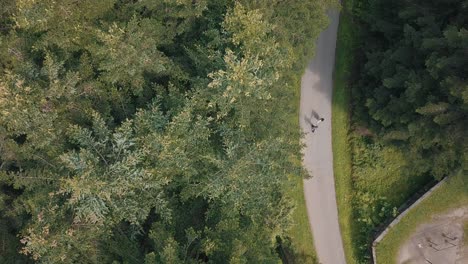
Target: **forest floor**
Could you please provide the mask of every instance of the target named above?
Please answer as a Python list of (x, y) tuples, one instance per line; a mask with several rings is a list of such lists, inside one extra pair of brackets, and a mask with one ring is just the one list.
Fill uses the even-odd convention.
[[(306, 135), (304, 139), (305, 146), (303, 163), (311, 178), (304, 180), (304, 191), (309, 219), (312, 230), (318, 260), (322, 263), (331, 263), (338, 264), (345, 263), (345, 259), (338, 220), (333, 169), (333, 159), (331, 139), (331, 111), (332, 89), (332, 76), (334, 65), (336, 37), (339, 17), (338, 10), (329, 11), (330, 23), (327, 29), (321, 33), (317, 41), (315, 56), (306, 70), (302, 78), (300, 111), (300, 123), (303, 130)], [(312, 133), (310, 125), (317, 124), (318, 119), (323, 117), (325, 121)]]

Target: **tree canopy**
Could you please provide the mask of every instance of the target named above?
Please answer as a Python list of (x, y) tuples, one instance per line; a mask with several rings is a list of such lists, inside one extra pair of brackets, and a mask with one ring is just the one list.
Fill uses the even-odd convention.
[(278, 263), (279, 257), (275, 249), (277, 241), (292, 224), (291, 215), (294, 205), (286, 192), (290, 177), (303, 175), (300, 162), (299, 127), (284, 127), (295, 114), (291, 101), (298, 89), (296, 85), (307, 57), (312, 54), (314, 40), (327, 23), (326, 12), (332, 1), (238, 1), (222, 0), (138, 1), (116, 0), (94, 1), (2, 0), (0, 24), (0, 217), (1, 246), (0, 263), (78, 263)]
[(468, 147), (466, 140), (468, 101), (467, 63), (468, 47), (468, 19), (466, 15), (468, 5), (466, 1), (451, 0), (429, 1), (382, 1), (361, 1), (360, 9), (356, 9), (362, 24), (362, 38), (366, 44), (366, 48), (361, 50), (365, 55), (354, 90), (356, 117), (386, 140), (406, 147), (413, 174), (431, 174), (437, 179), (454, 174), (464, 166)]

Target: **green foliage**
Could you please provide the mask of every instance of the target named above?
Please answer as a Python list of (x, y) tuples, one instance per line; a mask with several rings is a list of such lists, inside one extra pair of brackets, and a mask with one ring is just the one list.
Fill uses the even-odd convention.
[(0, 2), (1, 7), (2, 5), (2, 9), (0, 11), (0, 31), (1, 33), (5, 33), (9, 31), (13, 25), (13, 20), (11, 16), (15, 9), (16, 5), (16, 1), (12, 0), (3, 0), (1, 1)]
[[(333, 124), (341, 132), (346, 129), (349, 140), (341, 145), (352, 145), (349, 153), (342, 147), (336, 147), (338, 155), (344, 157), (351, 154), (352, 169), (337, 172), (337, 192), (340, 208), (341, 225), (349, 263), (367, 263), (370, 256), (369, 248), (374, 228), (378, 225), (415, 192), (429, 181), (453, 175), (460, 171), (466, 162), (466, 124), (467, 102), (464, 96), (466, 92), (466, 62), (463, 58), (468, 44), (466, 37), (467, 20), (465, 16), (467, 5), (459, 1), (377, 1), (355, 0), (345, 2), (345, 15), (340, 26), (349, 30), (338, 38), (355, 45), (346, 44), (342, 54), (349, 54), (353, 59), (337, 57), (338, 93), (350, 92), (351, 102), (350, 109), (343, 103), (334, 107), (334, 117), (352, 111), (347, 129), (337, 122)], [(343, 85), (341, 78), (346, 67), (348, 71)]]
[[(330, 2), (276, 1), (267, 4), (261, 1), (135, 1), (22, 1), (3, 1), (0, 22), (0, 68), (0, 185), (3, 189), (0, 198), (0, 223), (12, 223), (0, 229), (3, 239), (0, 244), (9, 250), (0, 252), (1, 260), (15, 259), (43, 263), (216, 263), (229, 261), (233, 263), (278, 263), (277, 237), (285, 237), (292, 224), (293, 201), (288, 192), (291, 181), (287, 178), (301, 176), (299, 126), (283, 126), (297, 116), (297, 89), (295, 85), (303, 69), (306, 52), (326, 23), (326, 11)], [(301, 16), (290, 15), (301, 11)]]
[[(466, 11), (467, 6), (458, 1), (417, 1), (412, 4), (401, 1), (376, 1), (372, 2), (358, 1), (355, 7), (366, 9), (355, 14), (362, 27), (362, 37), (368, 45), (365, 51), (367, 55), (363, 62), (364, 67), (355, 85), (355, 89), (360, 96), (355, 98), (359, 122), (365, 121), (370, 128), (385, 138), (402, 142), (412, 149), (407, 158), (416, 163), (421, 159), (428, 160), (426, 170), (438, 179), (451, 174), (463, 164), (457, 156), (462, 156), (462, 144), (466, 129), (467, 102), (463, 95), (466, 91), (467, 84), (465, 79), (467, 63), (464, 59), (467, 45), (467, 22), (463, 15)], [(459, 153), (454, 156), (448, 153)], [(443, 160), (438, 157), (445, 156)], [(388, 15), (394, 13), (393, 17)]]
[(50, 0), (44, 1), (19, 0), (15, 2), (17, 8), (13, 18), (16, 24), (17, 29), (22, 30), (27, 30), (31, 33), (38, 32), (42, 32), (33, 47), (38, 49), (55, 46), (64, 49), (78, 50), (92, 42), (96, 39), (93, 33), (95, 27), (95, 23), (104, 17), (112, 8), (116, 0), (111, 0), (99, 1), (99, 4), (89, 0), (76, 2), (72, 0), (63, 0), (59, 6), (55, 1)]
[(160, 45), (158, 39), (158, 32), (154, 31), (155, 21), (148, 19), (137, 20), (135, 16), (125, 26), (120, 27), (115, 23), (111, 25), (106, 31), (99, 31), (97, 34), (100, 44), (92, 50), (99, 62), (99, 68), (103, 73), (101, 78), (107, 82), (113, 84), (118, 84), (124, 87), (131, 87), (134, 94), (140, 94), (144, 84), (144, 74), (159, 75), (167, 74), (167, 69), (173, 66), (168, 58), (160, 51), (150, 47), (156, 47)]
[[(356, 195), (357, 215), (360, 217), (356, 220), (361, 223), (363, 227), (362, 231), (366, 237), (370, 231), (383, 220), (390, 216), (391, 216), (392, 210), (389, 203), (387, 202), (385, 198), (376, 198), (375, 195), (365, 192), (367, 193), (358, 192)], [(364, 243), (363, 246), (367, 246)]]
[(379, 142), (374, 138), (359, 136), (354, 134), (351, 141), (352, 145), (352, 181), (348, 191), (352, 192), (351, 202), (353, 219), (351, 219), (352, 230), (349, 231), (354, 242), (352, 249), (354, 251), (352, 254), (357, 257), (357, 261), (364, 261), (370, 257), (368, 249), (373, 237), (372, 236), (374, 231), (382, 222), (390, 217), (395, 216), (398, 207), (408, 199), (413, 193), (430, 180), (430, 176), (423, 173), (428, 170), (425, 168), (425, 164), (409, 164), (406, 158), (406, 153), (405, 146), (394, 146), (386, 142), (388, 141)]

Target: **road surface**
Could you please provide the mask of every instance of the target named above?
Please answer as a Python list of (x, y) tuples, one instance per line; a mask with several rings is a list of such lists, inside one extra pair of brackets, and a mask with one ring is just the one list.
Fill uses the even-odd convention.
[[(322, 32), (317, 41), (315, 55), (302, 77), (300, 111), (300, 124), (304, 132), (308, 133), (304, 139), (306, 146), (304, 150), (304, 166), (312, 177), (304, 181), (304, 189), (309, 221), (313, 234), (316, 251), (321, 264), (345, 264), (345, 258), (338, 220), (333, 171), (333, 161), (331, 135), (331, 122), (332, 76), (335, 58), (336, 39), (339, 16), (338, 11), (329, 11), (330, 23), (328, 28)], [(311, 124), (317, 124), (317, 119), (322, 117), (326, 120), (311, 134)]]

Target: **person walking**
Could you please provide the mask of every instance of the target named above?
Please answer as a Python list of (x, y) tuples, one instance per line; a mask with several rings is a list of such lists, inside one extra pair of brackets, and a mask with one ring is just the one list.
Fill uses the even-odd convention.
[(310, 126), (311, 124), (311, 132), (314, 133), (316, 128), (317, 128), (319, 127), (311, 123)]
[(324, 118), (320, 118), (317, 122), (317, 124), (315, 125), (311, 123), (310, 122), (311, 127), (311, 131), (313, 134), (318, 127), (318, 124), (324, 121)]

